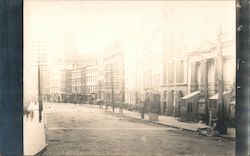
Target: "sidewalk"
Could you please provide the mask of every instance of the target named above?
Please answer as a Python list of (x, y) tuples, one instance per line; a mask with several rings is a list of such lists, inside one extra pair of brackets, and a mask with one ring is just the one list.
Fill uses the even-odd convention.
[[(202, 126), (203, 125), (199, 123), (195, 123), (181, 122), (177, 120), (179, 119), (171, 116), (159, 115), (158, 116), (158, 121), (153, 121), (153, 122), (158, 124), (172, 127), (176, 128), (190, 131), (195, 132), (196, 132), (198, 128)], [(141, 114), (137, 112), (129, 111), (125, 109), (123, 109), (123, 115), (127, 116), (132, 118), (141, 119)], [(235, 140), (235, 128), (228, 128), (228, 134), (226, 135), (221, 135), (222, 138), (230, 139)], [(143, 120), (148, 121), (149, 121), (149, 117), (148, 114), (145, 114)], [(119, 110), (119, 108), (115, 108), (114, 112), (116, 113), (120, 113)], [(93, 107), (100, 108), (99, 106), (95, 105), (89, 105), (87, 106)], [(108, 109), (110, 111), (112, 111), (112, 107), (109, 106)], [(102, 108), (106, 110), (106, 106), (102, 106), (104, 107)]]
[(23, 142), (24, 150), (24, 155), (35, 155), (41, 151), (46, 147), (46, 140), (44, 124), (45, 124), (44, 118), (45, 120), (44, 113), (43, 114), (43, 118), (41, 122), (39, 122), (39, 115), (38, 104), (31, 103), (28, 108), (28, 109), (30, 112), (30, 114), (26, 115), (23, 116), (23, 134), (24, 138)]

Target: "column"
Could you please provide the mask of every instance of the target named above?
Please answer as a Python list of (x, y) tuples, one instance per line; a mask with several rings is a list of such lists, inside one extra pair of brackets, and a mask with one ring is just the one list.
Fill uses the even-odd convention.
[(205, 109), (204, 120), (207, 121), (208, 121), (208, 77), (207, 64), (207, 60), (203, 60), (202, 62), (201, 60), (201, 83), (200, 85), (201, 97), (204, 98)]
[(202, 62), (201, 60), (201, 81), (200, 85), (201, 95), (202, 97), (206, 97), (207, 95), (207, 91), (208, 91), (207, 87), (208, 81), (208, 77), (207, 73), (208, 75), (207, 68), (207, 60), (203, 60)]
[(208, 73), (207, 60), (205, 60), (203, 61), (204, 67), (204, 72), (203, 70), (204, 74), (204, 91), (205, 105), (205, 119), (207, 120), (209, 119), (208, 106)]
[(218, 77), (217, 64), (217, 58), (214, 58), (214, 93), (215, 95), (218, 91)]
[(178, 115), (177, 110), (177, 103), (176, 105), (177, 101), (177, 91), (175, 88), (174, 94), (173, 98), (174, 97), (173, 103), (174, 105), (173, 110), (174, 108), (173, 112), (173, 116), (176, 117)]
[(164, 92), (165, 94), (164, 90), (161, 91), (160, 100), (160, 114), (163, 114), (163, 110), (164, 106), (163, 107), (164, 103)]
[(173, 69), (174, 73), (173, 81), (174, 85), (174, 91), (173, 96), (174, 94), (173, 99), (173, 115), (171, 116), (175, 116), (176, 114), (176, 91), (177, 93), (176, 86), (176, 81), (177, 83), (176, 78), (177, 76), (176, 75), (177, 71), (176, 73), (176, 61), (174, 61), (174, 71)]
[(197, 64), (198, 63), (194, 62), (192, 63), (191, 64), (191, 80), (190, 91), (191, 93), (195, 91), (196, 91), (198, 86), (197, 85)]
[(170, 113), (170, 103), (169, 105), (170, 100), (169, 95), (170, 97), (169, 93), (170, 91), (169, 89), (166, 93), (166, 114), (169, 115), (170, 115), (169, 111)]

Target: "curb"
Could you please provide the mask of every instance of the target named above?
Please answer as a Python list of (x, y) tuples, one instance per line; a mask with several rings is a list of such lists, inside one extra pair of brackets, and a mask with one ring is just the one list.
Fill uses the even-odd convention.
[(153, 123), (157, 123), (156, 124), (170, 127), (178, 129), (192, 132), (196, 132), (197, 131), (189, 129), (183, 128), (181, 128), (176, 126), (164, 124), (156, 121), (153, 121)]
[(47, 149), (47, 143), (46, 146), (40, 151), (33, 156), (39, 156), (43, 154), (43, 152), (44, 154)]
[(122, 114), (108, 110), (105, 111), (108, 111), (112, 113), (128, 117), (128, 118), (137, 119), (135, 120), (145, 121), (146, 122), (155, 124), (164, 126), (173, 128), (181, 130), (184, 130), (192, 132), (196, 132), (196, 131), (184, 128), (182, 128), (170, 125), (165, 124), (155, 121), (150, 121), (144, 118), (145, 119), (138, 118), (131, 116), (125, 115), (124, 113)]
[[(145, 122), (153, 123), (155, 124), (169, 127), (181, 130), (183, 130), (191, 132), (197, 132), (197, 131), (189, 129), (177, 127), (178, 126), (169, 125), (165, 124), (155, 121), (151, 121), (144, 119), (134, 117), (126, 115), (123, 113), (122, 115), (127, 117), (142, 121), (147, 121)], [(235, 141), (235, 138), (230, 136), (225, 136), (219, 135), (218, 137), (229, 140)], [(115, 112), (105, 109), (107, 111), (111, 112), (115, 114), (121, 114), (116, 112)]]
[(224, 139), (235, 141), (237, 139), (235, 137), (227, 136), (220, 135), (218, 136)]

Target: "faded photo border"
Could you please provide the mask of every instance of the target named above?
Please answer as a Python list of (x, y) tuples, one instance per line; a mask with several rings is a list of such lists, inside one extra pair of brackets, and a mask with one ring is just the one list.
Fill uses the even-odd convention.
[(23, 155), (23, 0), (0, 0), (0, 155)]
[[(0, 0), (0, 155), (23, 155), (23, 0)], [(250, 55), (249, 51), (250, 47), (249, 33), (249, 18), (250, 10), (249, 6), (250, 4), (249, 0), (236, 0), (236, 32), (236, 59), (237, 63), (235, 69), (237, 73), (236, 80), (236, 104), (236, 155), (249, 155), (249, 134), (248, 130), (249, 124), (249, 113), (250, 83), (249, 79), (250, 71)]]
[(236, 59), (237, 62), (236, 67), (236, 121), (236, 155), (250, 155), (249, 140), (249, 108), (250, 88), (249, 82), (250, 62), (249, 58), (250, 54), (249, 51), (250, 47), (249, 32), (249, 21), (250, 7), (249, 9), (250, 2), (245, 0), (237, 0), (236, 3)]

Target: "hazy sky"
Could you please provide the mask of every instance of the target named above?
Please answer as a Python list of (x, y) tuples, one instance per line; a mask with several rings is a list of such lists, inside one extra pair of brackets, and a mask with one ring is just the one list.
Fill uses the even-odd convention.
[[(30, 46), (37, 43), (38, 41), (45, 42), (49, 46), (49, 50), (57, 54), (62, 54), (70, 52), (83, 53), (100, 53), (116, 39), (130, 32), (140, 31), (144, 27), (151, 27), (156, 28), (162, 25), (163, 13), (171, 14), (173, 10), (177, 13), (172, 17), (168, 15), (169, 21), (175, 21), (177, 24), (173, 26), (176, 27), (181, 31), (188, 29), (186, 32), (191, 32), (196, 39), (200, 33), (201, 25), (210, 27), (211, 21), (215, 21), (226, 17), (220, 17), (221, 15), (228, 16), (232, 15), (232, 6), (227, 8), (226, 4), (233, 4), (233, 1), (229, 2), (213, 1), (208, 2), (204, 1), (199, 2), (197, 1), (182, 1), (178, 2), (172, 1), (142, 1), (116, 1), (118, 2), (110, 1), (70, 1), (24, 0), (24, 34), (26, 43)], [(218, 19), (212, 19), (216, 17)]]
[[(97, 1), (63, 0), (24, 0), (24, 60), (25, 72), (32, 75), (31, 68), (35, 68), (36, 54), (38, 51), (38, 43), (41, 43), (40, 51), (47, 53), (50, 62), (54, 62), (57, 57), (66, 57), (73, 54), (80, 54), (101, 53), (115, 41), (132, 32), (140, 33), (142, 31), (146, 33), (159, 28), (161, 29), (163, 25), (163, 19), (167, 20), (166, 25), (169, 35), (168, 40), (173, 40), (173, 35), (181, 33), (186, 49), (191, 49), (198, 46), (205, 40), (211, 41), (215, 40), (217, 25), (222, 22), (223, 32), (234, 35), (235, 25), (235, 12), (234, 1), (154, 1)], [(32, 77), (25, 73), (25, 81), (33, 81)]]

